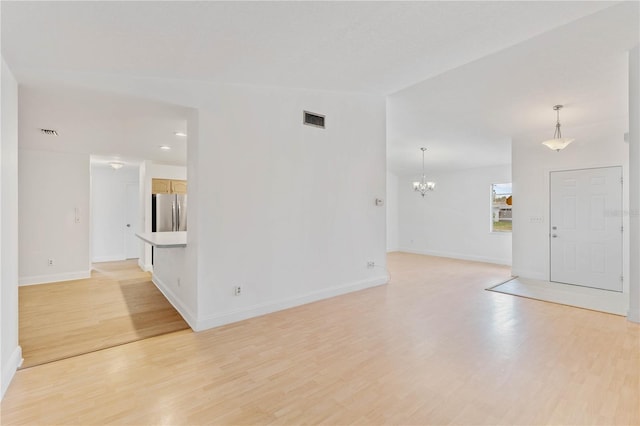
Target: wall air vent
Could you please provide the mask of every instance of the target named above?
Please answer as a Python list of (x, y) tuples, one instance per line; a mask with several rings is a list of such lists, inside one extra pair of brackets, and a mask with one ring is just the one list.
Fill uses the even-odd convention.
[(41, 127), (40, 132), (43, 134), (51, 136), (58, 136), (58, 132), (56, 130), (50, 129), (42, 129)]
[(323, 115), (318, 114), (306, 111), (303, 111), (304, 119), (303, 124), (320, 128), (325, 128), (325, 116)]

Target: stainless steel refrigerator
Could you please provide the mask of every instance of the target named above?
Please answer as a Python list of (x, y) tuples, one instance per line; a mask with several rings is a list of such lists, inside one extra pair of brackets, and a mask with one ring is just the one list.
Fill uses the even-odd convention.
[(166, 232), (187, 231), (187, 194), (154, 194), (152, 197), (152, 232)]

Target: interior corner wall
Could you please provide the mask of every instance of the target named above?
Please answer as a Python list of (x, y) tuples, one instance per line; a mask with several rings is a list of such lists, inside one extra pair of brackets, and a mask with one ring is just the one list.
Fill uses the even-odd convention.
[(399, 232), (398, 211), (398, 176), (390, 172), (387, 172), (386, 191), (386, 241), (387, 252), (398, 251), (399, 247), (398, 232)]
[(126, 254), (125, 239), (126, 231), (124, 227), (126, 211), (126, 185), (131, 184), (138, 185), (139, 177), (138, 167), (128, 165), (118, 170), (114, 170), (107, 164), (91, 164), (91, 262), (100, 262), (124, 260), (127, 258)]
[(1, 98), (0, 111), (0, 160), (1, 164), (0, 183), (0, 336), (0, 399), (3, 397), (17, 369), (23, 360), (18, 340), (18, 201), (18, 85), (13, 75), (2, 57), (0, 75), (1, 80), (0, 91)]
[[(90, 259), (90, 160), (87, 154), (52, 152), (20, 149), (18, 154), (19, 168), (18, 176), (19, 198), (19, 285), (26, 285), (86, 278), (90, 277), (91, 266)], [(53, 259), (53, 265), (48, 264), (49, 259)]]
[[(628, 144), (624, 142), (624, 134), (628, 128), (625, 120), (611, 122), (597, 123), (577, 128), (566, 129), (567, 135), (576, 138), (574, 142), (562, 151), (556, 152), (542, 145), (540, 141), (548, 138), (548, 134), (526, 135), (514, 139), (512, 145), (513, 191), (513, 260), (512, 273), (518, 276), (543, 280), (549, 280), (549, 175), (550, 171), (570, 170), (610, 166), (622, 166), (624, 182), (628, 182), (629, 173), (628, 152)], [(628, 277), (629, 232), (623, 235), (623, 275)], [(629, 187), (625, 183), (623, 187), (623, 212), (629, 212)], [(629, 217), (625, 213), (623, 225), (627, 230)], [(624, 292), (628, 291), (628, 281), (623, 284)], [(541, 222), (535, 218), (544, 218)]]
[(188, 323), (197, 330), (199, 314), (198, 304), (199, 276), (207, 277), (207, 264), (202, 264), (199, 259), (200, 248), (199, 243), (201, 238), (200, 227), (200, 210), (199, 205), (200, 183), (199, 178), (201, 169), (207, 168), (207, 161), (200, 161), (199, 150), (200, 132), (199, 113), (198, 109), (192, 109), (187, 118), (187, 132), (188, 136), (187, 143), (187, 177), (189, 200), (188, 198), (187, 219), (188, 226), (187, 237), (187, 245), (184, 252), (185, 272), (185, 284), (181, 288), (180, 297), (187, 315), (190, 315), (193, 320)]
[(413, 177), (400, 175), (398, 189), (399, 221), (399, 239), (400, 251), (507, 265), (511, 264), (511, 249), (512, 237), (511, 233), (491, 233), (491, 184), (511, 182), (511, 167), (506, 165), (455, 171), (431, 175), (428, 178), (436, 182), (436, 189), (423, 197), (414, 191), (412, 185)]
[(629, 183), (630, 190), (629, 201), (630, 221), (629, 232), (630, 236), (629, 287), (629, 298), (630, 296), (628, 320), (640, 323), (640, 45), (636, 45), (629, 53)]
[[(225, 86), (210, 95), (210, 106), (199, 110), (199, 133), (197, 173), (198, 250), (198, 329), (204, 329), (333, 296), (386, 283), (385, 207), (375, 205), (375, 198), (385, 198), (386, 145), (385, 140), (385, 102), (383, 96), (259, 87)], [(326, 115), (326, 129), (302, 125), (303, 110)], [(234, 296), (233, 286), (242, 286), (242, 296)], [(376, 267), (368, 268), (367, 261), (375, 262)], [(188, 247), (193, 241), (190, 231)]]

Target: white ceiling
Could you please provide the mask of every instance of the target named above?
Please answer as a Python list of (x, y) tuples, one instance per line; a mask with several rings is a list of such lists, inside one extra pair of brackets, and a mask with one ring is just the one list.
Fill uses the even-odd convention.
[[(24, 86), (20, 88), (19, 118), (20, 148), (50, 151), (63, 151), (89, 154), (94, 156), (94, 162), (105, 163), (116, 160), (126, 163), (138, 163), (144, 160), (149, 160), (164, 164), (186, 165), (186, 137), (175, 136), (175, 132), (186, 132), (186, 120), (188, 109), (130, 97), (123, 97), (95, 91), (64, 87), (51, 88)], [(57, 130), (59, 136), (50, 136), (40, 133), (41, 128)], [(159, 148), (164, 145), (172, 147), (168, 152)]]
[[(403, 90), (389, 98), (388, 139), (389, 168), (401, 174), (419, 165), (419, 146), (428, 146), (430, 167), (468, 167), (509, 162), (505, 153), (510, 135), (553, 125), (552, 104), (566, 101), (566, 129), (570, 129), (571, 111), (583, 111), (585, 119), (607, 110), (587, 111), (597, 97), (619, 97), (622, 47), (637, 38), (637, 1), (618, 6), (611, 2), (250, 2), (1, 2), (2, 54), (23, 87), (31, 88), (31, 107), (23, 106), (21, 119), (32, 116), (31, 127), (44, 127), (51, 111), (36, 107), (39, 97), (47, 97), (46, 91), (60, 90), (54, 100), (66, 97), (51, 76), (60, 73), (82, 76), (84, 83), (94, 78), (99, 89), (99, 76), (155, 77), (389, 94)], [(124, 137), (111, 154), (124, 154), (141, 141)], [(75, 114), (72, 95), (63, 107)], [(605, 17), (585, 25), (580, 23), (599, 15), (601, 10)], [(56, 101), (47, 105), (61, 113), (65, 110)], [(60, 117), (61, 123), (46, 124), (53, 127), (74, 124)], [(100, 106), (86, 99), (81, 112), (87, 113), (88, 105)], [(612, 68), (597, 65), (602, 60), (614, 62)], [(556, 31), (568, 38), (548, 37)], [(159, 122), (151, 121), (148, 128), (159, 127)], [(148, 106), (132, 101), (142, 110)], [(155, 137), (137, 138), (155, 142)], [(576, 25), (582, 29), (570, 31)]]
[(4, 57), (19, 76), (21, 69), (43, 69), (98, 73), (118, 73), (156, 77), (205, 80), (215, 82), (390, 93), (507, 47), (611, 5), (607, 2), (270, 2), (176, 2), (166, 1), (134, 2), (10, 2), (2, 1), (2, 49)]
[[(419, 175), (421, 171), (421, 146), (427, 147), (426, 162), (428, 171), (433, 172), (511, 163), (511, 141), (513, 137), (535, 134), (541, 141), (553, 137), (556, 114), (551, 107), (557, 104), (565, 105), (560, 115), (564, 136), (572, 137), (581, 127), (605, 121), (628, 121), (628, 50), (640, 41), (638, 1), (612, 7), (450, 71), (391, 95), (387, 103), (388, 168), (396, 173)], [(623, 134), (610, 136), (622, 141)]]

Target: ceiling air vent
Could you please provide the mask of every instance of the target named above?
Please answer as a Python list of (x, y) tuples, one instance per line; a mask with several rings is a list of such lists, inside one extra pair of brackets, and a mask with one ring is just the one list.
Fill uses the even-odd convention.
[(304, 111), (304, 119), (303, 124), (320, 128), (325, 128), (325, 116), (323, 115), (318, 114), (306, 111)]
[(41, 127), (40, 132), (43, 134), (51, 136), (58, 136), (58, 132), (56, 130), (50, 129), (42, 129)]

